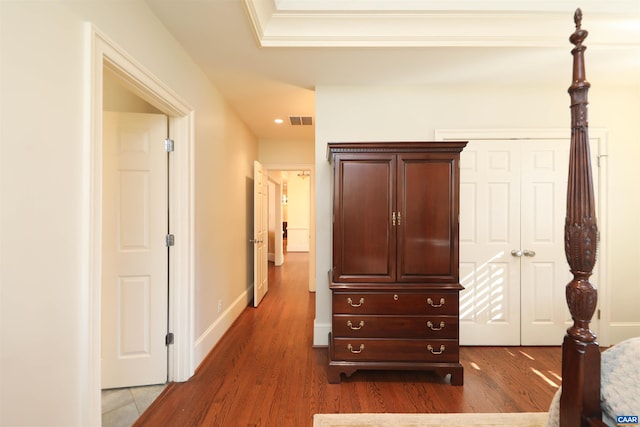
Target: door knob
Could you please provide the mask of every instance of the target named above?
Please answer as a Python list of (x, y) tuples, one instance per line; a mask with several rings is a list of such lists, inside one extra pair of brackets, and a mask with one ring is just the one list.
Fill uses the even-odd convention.
[(535, 251), (531, 250), (524, 250), (523, 253), (524, 256), (531, 257), (535, 257), (536, 254)]
[(515, 249), (511, 251), (511, 255), (515, 257), (521, 257), (523, 254), (524, 253), (520, 250), (515, 250)]

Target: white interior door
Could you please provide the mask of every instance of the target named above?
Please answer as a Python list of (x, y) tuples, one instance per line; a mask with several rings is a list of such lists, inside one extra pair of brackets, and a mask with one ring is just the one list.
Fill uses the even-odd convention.
[(108, 113), (103, 114), (103, 148), (102, 307), (102, 388), (111, 388), (164, 383), (167, 378), (167, 348), (165, 344), (168, 310), (168, 252), (165, 240), (168, 228), (167, 153), (163, 147), (167, 132), (167, 116), (153, 114)]
[(521, 207), (522, 226), (521, 231), (521, 244), (519, 248), (522, 252), (521, 260), (521, 345), (557, 345), (561, 343), (571, 318), (565, 299), (565, 286), (572, 279), (564, 250), (564, 227), (566, 212), (566, 196), (570, 142), (566, 140), (539, 140), (537, 141), (521, 141), (521, 186), (522, 190)]
[[(461, 156), (460, 271), (461, 283), (466, 289), (461, 292), (460, 309), (460, 339), (462, 345), (556, 345), (560, 343), (569, 324), (570, 316), (565, 301), (565, 287), (571, 278), (564, 251), (564, 221), (566, 209), (566, 191), (568, 172), (569, 139), (494, 140), (470, 141)], [(597, 150), (592, 150), (594, 165)]]
[(268, 290), (268, 179), (265, 168), (258, 161), (254, 161), (254, 235), (252, 241), (254, 249), (254, 308), (258, 306)]
[(520, 260), (511, 256), (511, 250), (520, 246), (520, 148), (518, 142), (508, 141), (470, 141), (461, 154), (460, 169), (460, 280), (465, 289), (460, 294), (460, 342), (465, 345), (520, 345)]

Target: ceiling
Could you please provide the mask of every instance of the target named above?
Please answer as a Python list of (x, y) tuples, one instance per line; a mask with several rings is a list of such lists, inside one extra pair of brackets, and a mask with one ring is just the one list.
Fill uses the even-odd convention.
[[(157, 17), (183, 46), (257, 137), (261, 139), (313, 141), (315, 129), (315, 86), (510, 85), (541, 85), (562, 80), (571, 85), (571, 61), (569, 35), (574, 31), (573, 14), (578, 5), (584, 13), (582, 25), (590, 34), (585, 43), (588, 81), (602, 85), (638, 82), (640, 74), (640, 0), (422, 0), (145, 0)], [(289, 116), (314, 116), (313, 126), (291, 126)], [(285, 120), (281, 125), (273, 122), (277, 117)]]

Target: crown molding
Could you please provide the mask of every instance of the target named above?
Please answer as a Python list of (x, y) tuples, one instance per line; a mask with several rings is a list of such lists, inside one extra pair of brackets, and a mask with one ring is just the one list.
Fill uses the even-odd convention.
[[(271, 3), (276, 10), (283, 11), (363, 11), (367, 12), (374, 11), (502, 11), (545, 12), (562, 12), (573, 11), (578, 6), (593, 13), (610, 13), (625, 14), (637, 11), (640, 6), (636, 0), (582, 0), (579, 4), (572, 0), (266, 0), (266, 2)], [(264, 0), (250, 0), (255, 2)]]
[[(548, 1), (513, 0), (507, 1), (491, 1), (469, 0), (456, 2), (452, 11), (452, 1), (408, 0), (243, 0), (257, 41), (261, 47), (513, 47), (566, 47), (568, 36), (573, 28), (573, 1), (562, 0)], [(640, 7), (637, 0), (587, 1), (591, 10), (583, 9), (585, 13), (584, 26), (594, 36), (590, 37), (590, 45), (624, 46), (640, 46)]]

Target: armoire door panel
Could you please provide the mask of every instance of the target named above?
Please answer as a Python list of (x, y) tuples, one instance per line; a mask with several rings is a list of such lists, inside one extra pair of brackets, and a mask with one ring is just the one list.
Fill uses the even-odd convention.
[(450, 156), (445, 158), (435, 155), (415, 158), (405, 155), (399, 155), (398, 202), (398, 281), (433, 282), (457, 282), (457, 248), (454, 240), (457, 236), (457, 218), (453, 215), (456, 199), (453, 187), (455, 181), (453, 165), (454, 161)]
[(334, 272), (339, 272), (334, 281), (395, 281), (395, 264), (390, 261), (395, 258), (395, 236), (391, 229), (392, 225), (391, 216), (395, 203), (393, 196), (393, 188), (395, 181), (395, 162), (392, 156), (384, 155), (376, 155), (370, 158), (356, 160), (347, 158), (339, 159), (336, 179), (341, 183), (340, 190), (335, 194), (336, 214), (340, 217), (334, 223), (334, 253), (338, 256), (334, 256)]

